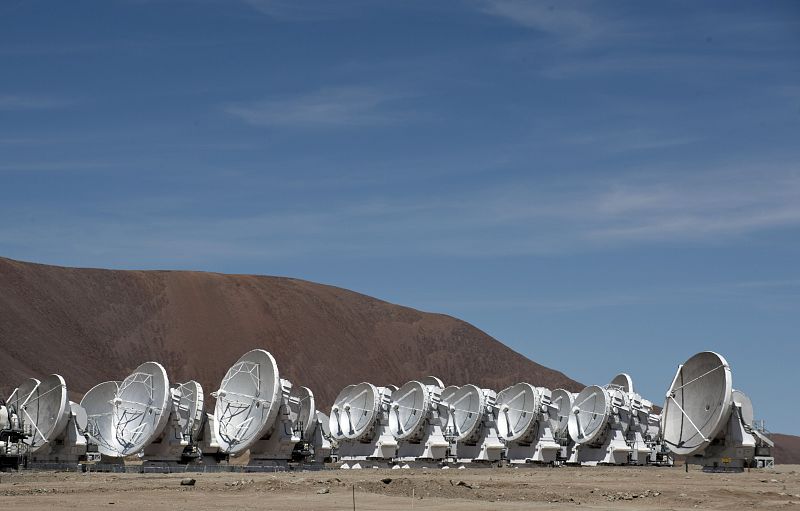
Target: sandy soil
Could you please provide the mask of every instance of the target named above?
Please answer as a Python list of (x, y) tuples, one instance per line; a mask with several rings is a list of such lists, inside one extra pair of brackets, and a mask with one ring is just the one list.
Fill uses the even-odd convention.
[(353, 510), (353, 487), (357, 509), (426, 510), (619, 509), (629, 510), (694, 509), (800, 509), (800, 466), (787, 465), (771, 470), (757, 470), (741, 474), (705, 474), (694, 468), (687, 475), (682, 467), (666, 468), (644, 467), (558, 468), (460, 470), (394, 470), (328, 471), (270, 474), (243, 474), (223, 473), (190, 475), (197, 480), (194, 487), (180, 486), (183, 475), (31, 472), (0, 475), (0, 507), (34, 510), (112, 508), (118, 510), (179, 509), (212, 510), (224, 509)]

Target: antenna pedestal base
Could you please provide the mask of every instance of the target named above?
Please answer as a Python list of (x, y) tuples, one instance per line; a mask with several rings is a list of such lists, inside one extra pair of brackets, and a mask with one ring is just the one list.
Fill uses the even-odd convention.
[(315, 463), (324, 463), (330, 460), (332, 447), (330, 441), (326, 437), (322, 426), (318, 421), (313, 436), (312, 444), (314, 452), (311, 461)]
[(528, 463), (547, 464), (556, 462), (561, 446), (554, 439), (550, 428), (541, 423), (538, 428), (538, 432), (530, 443), (522, 444), (515, 441), (507, 442), (507, 458), (510, 464), (524, 464)]
[(87, 441), (84, 435), (79, 432), (74, 418), (71, 414), (65, 432), (57, 438), (51, 440), (36, 452), (30, 455), (30, 463), (35, 465), (40, 464), (77, 464), (86, 459), (87, 447)]
[(284, 416), (280, 417), (276, 425), (271, 434), (267, 437), (254, 442), (250, 448), (250, 465), (267, 465), (271, 466), (276, 461), (291, 461), (293, 448), (300, 440), (299, 436), (295, 435), (292, 430), (293, 424), (286, 413)]
[(481, 425), (481, 430), (475, 443), (466, 443), (459, 441), (456, 446), (457, 450), (457, 463), (484, 462), (495, 462), (500, 460), (503, 450), (505, 446), (500, 440), (496, 426), (493, 420)]
[(629, 443), (631, 450), (630, 463), (636, 465), (644, 465), (648, 463), (653, 453), (652, 447), (646, 443), (640, 431), (636, 431), (633, 435), (629, 435)]
[(575, 449), (578, 463), (589, 466), (598, 465), (624, 465), (628, 464), (631, 451), (631, 447), (626, 443), (624, 434), (619, 429), (610, 429), (604, 442), (598, 446), (584, 445), (577, 445)]
[(723, 434), (706, 447), (703, 453), (695, 456), (687, 457), (686, 463), (691, 464), (701, 465), (705, 471), (741, 471), (745, 468), (755, 466), (755, 458), (757, 442), (755, 437), (745, 429), (737, 413), (732, 413)]
[(401, 462), (412, 462), (418, 460), (441, 461), (446, 457), (449, 444), (445, 438), (440, 424), (430, 424), (425, 426), (426, 431), (419, 442), (412, 442), (402, 440), (398, 441), (398, 445), (396, 461)]
[(376, 429), (371, 442), (361, 442), (357, 440), (348, 440), (340, 441), (339, 454), (340, 461), (353, 461), (379, 459), (384, 460), (390, 460), (396, 456), (398, 444), (394, 437), (391, 434), (386, 420), (382, 418), (375, 426)]
[(165, 429), (164, 433), (156, 440), (145, 447), (141, 456), (145, 463), (151, 462), (156, 463), (171, 463), (178, 464), (186, 461), (184, 453), (191, 443), (184, 438), (181, 430), (173, 413), (170, 418), (170, 422)]

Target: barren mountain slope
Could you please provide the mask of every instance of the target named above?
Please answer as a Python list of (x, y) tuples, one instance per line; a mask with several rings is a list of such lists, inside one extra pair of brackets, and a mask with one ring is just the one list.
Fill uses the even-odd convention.
[(778, 434), (772, 434), (771, 438), (775, 443), (775, 448), (773, 449), (773, 453), (776, 463), (781, 464), (800, 464), (800, 437), (792, 435)]
[(282, 377), (313, 389), (320, 409), (326, 410), (342, 386), (362, 381), (400, 385), (413, 378), (433, 373), (449, 384), (475, 383), (498, 390), (520, 380), (552, 388), (561, 387), (576, 391), (583, 387), (572, 379), (525, 358), (469, 324), (448, 316), (425, 313), (338, 288), (288, 278), (175, 271), (128, 271), (64, 268), (0, 259), (0, 388), (4, 395), (26, 377), (41, 377), (54, 371), (64, 375), (71, 392), (82, 393), (101, 381), (123, 378), (142, 361), (155, 360), (165, 365), (172, 381), (199, 380), (207, 393), (216, 390), (225, 371), (242, 353), (260, 346), (275, 355)]

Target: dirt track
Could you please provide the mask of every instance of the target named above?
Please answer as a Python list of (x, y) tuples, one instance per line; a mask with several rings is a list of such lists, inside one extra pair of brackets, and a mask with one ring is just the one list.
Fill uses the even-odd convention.
[(737, 474), (705, 474), (695, 469), (686, 474), (682, 468), (637, 468), (631, 467), (456, 470), (389, 470), (333, 471), (272, 474), (194, 474), (195, 487), (180, 486), (182, 475), (40, 473), (3, 474), (0, 478), (0, 507), (30, 510), (107, 508), (113, 503), (116, 510), (177, 509), (217, 510), (224, 506), (228, 509), (353, 510), (352, 492), (355, 485), (356, 509), (408, 510), (413, 509), (461, 510), (498, 509), (615, 509), (638, 510), (669, 509), (800, 509), (800, 466), (780, 466), (774, 470)]

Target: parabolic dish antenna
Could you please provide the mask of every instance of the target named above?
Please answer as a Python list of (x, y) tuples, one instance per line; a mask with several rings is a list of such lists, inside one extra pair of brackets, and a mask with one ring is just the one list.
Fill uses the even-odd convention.
[(178, 400), (177, 407), (177, 412), (180, 429), (183, 433), (193, 440), (197, 439), (203, 425), (204, 411), (204, 395), (202, 387), (198, 382), (192, 380), (188, 382), (179, 384), (175, 389)]
[(329, 426), (329, 417), (322, 412), (316, 411), (315, 417), (322, 431), (322, 436), (327, 439), (331, 439), (332, 437), (331, 432)]
[(315, 415), (316, 410), (314, 396), (312, 391), (306, 387), (299, 386), (292, 388), (289, 399), (290, 417), (295, 428), (299, 427), (304, 439), (310, 439), (314, 432), (316, 416)]
[(389, 422), (389, 428), (392, 435), (399, 440), (405, 439), (414, 435), (422, 425), (430, 406), (430, 397), (426, 385), (418, 381), (409, 381), (392, 394), (393, 399), (390, 405)]
[(752, 402), (748, 396), (743, 392), (739, 390), (733, 390), (732, 393), (733, 404), (739, 409), (741, 414), (740, 416), (743, 423), (748, 426), (752, 426), (754, 421), (754, 412)]
[(541, 407), (541, 400), (538, 390), (531, 385), (523, 382), (514, 385), (505, 389), (498, 394), (497, 399), (498, 418), (497, 425), (500, 436), (503, 440), (510, 441), (517, 440), (523, 437), (532, 427)]
[(575, 398), (569, 420), (568, 426), (570, 437), (578, 444), (587, 444), (593, 442), (603, 431), (610, 412), (610, 398), (603, 387), (593, 385), (583, 389)]
[(570, 392), (564, 389), (554, 389), (551, 395), (551, 403), (548, 409), (548, 418), (550, 422), (551, 429), (555, 435), (561, 435), (568, 431), (569, 418), (572, 413), (574, 401), (574, 395)]
[(330, 432), (333, 439), (342, 440), (346, 438), (342, 418), (344, 414), (343, 407), (349, 395), (350, 391), (355, 385), (348, 385), (340, 392), (334, 401), (328, 423)]
[(633, 393), (634, 389), (633, 382), (631, 376), (626, 373), (620, 373), (611, 380), (610, 384), (618, 387), (622, 390), (627, 393)]
[(22, 421), (27, 421), (23, 414), (22, 407), (36, 390), (41, 381), (34, 378), (29, 378), (23, 382), (23, 384), (16, 388), (8, 399), (6, 404), (18, 415)]
[(340, 417), (341, 425), (347, 439), (356, 439), (366, 432), (368, 428), (372, 425), (373, 421), (380, 409), (381, 400), (379, 391), (375, 386), (367, 382), (363, 382), (352, 387), (350, 390), (342, 408), (342, 413)]
[(451, 412), (450, 423), (457, 440), (463, 440), (469, 437), (473, 434), (480, 424), (482, 417), (485, 400), (483, 393), (480, 388), (470, 383), (459, 388), (457, 392), (453, 395), (449, 403)]
[(87, 414), (85, 410), (80, 404), (70, 401), (69, 404), (71, 413), (74, 418), (76, 427), (81, 434), (86, 434), (88, 426), (88, 419)]
[(702, 450), (713, 440), (725, 425), (731, 413), (732, 374), (727, 361), (719, 354), (712, 352), (702, 352), (693, 356), (680, 366), (667, 394), (662, 416), (663, 439), (673, 453), (680, 455), (689, 455)]
[(459, 389), (460, 387), (452, 385), (444, 388), (440, 395), (440, 404), (439, 409), (440, 417), (442, 417), (443, 422), (443, 426), (446, 430), (450, 429), (452, 420), (450, 402), (455, 394)]
[(113, 449), (113, 444), (106, 437), (112, 437), (114, 428), (113, 423), (114, 416), (113, 405), (120, 382), (110, 381), (101, 383), (90, 389), (82, 398), (80, 405), (85, 411), (87, 418), (86, 432), (97, 446), (100, 453), (109, 456), (116, 457), (120, 455)]
[(66, 386), (64, 379), (60, 375), (54, 374), (48, 376), (41, 381), (29, 395), (26, 401), (21, 407), (21, 414), (24, 418), (25, 424), (32, 429), (32, 435), (24, 441), (30, 446), (30, 452), (35, 453), (64, 430), (69, 419), (69, 411)]
[(459, 386), (452, 385), (444, 388), (441, 393), (441, 402), (449, 404), (453, 397), (460, 388)]
[(430, 386), (437, 387), (441, 389), (445, 388), (443, 381), (439, 378), (435, 376), (425, 376), (419, 380), (422, 384)]
[(215, 416), (220, 451), (236, 456), (249, 448), (252, 443), (262, 438), (273, 425), (280, 408), (281, 386), (277, 365), (271, 354), (261, 349), (255, 349), (243, 355), (227, 372), (216, 395)]
[(142, 364), (130, 375), (121, 382), (106, 382), (92, 388), (84, 397), (81, 403), (87, 413), (88, 433), (97, 442), (99, 453), (113, 457), (122, 457), (140, 452), (146, 446), (161, 434), (169, 419), (171, 402), (169, 383), (165, 369), (161, 364), (154, 362), (147, 362)]

